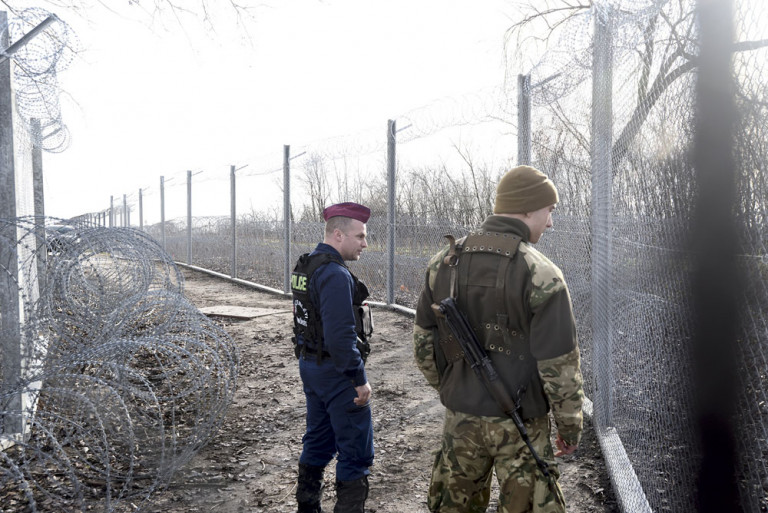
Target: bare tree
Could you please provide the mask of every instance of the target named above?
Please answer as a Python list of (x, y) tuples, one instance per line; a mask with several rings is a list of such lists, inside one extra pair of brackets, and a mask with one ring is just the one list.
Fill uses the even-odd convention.
[(559, 123), (553, 128), (538, 129), (533, 133), (532, 140), (538, 157), (537, 161), (556, 185), (562, 198), (567, 198), (558, 208), (558, 214), (579, 214), (587, 211), (590, 205), (588, 192), (590, 187), (590, 165), (587, 157), (589, 152), (582, 151), (581, 141), (577, 138), (569, 137), (572, 133), (568, 128)]
[(322, 213), (331, 198), (330, 186), (324, 158), (318, 154), (311, 154), (304, 160), (303, 169), (303, 174), (300, 179), (308, 188), (308, 198), (309, 203), (305, 206), (305, 214), (301, 216), (303, 220), (310, 220), (317, 221), (322, 220)]
[[(200, 20), (207, 29), (215, 31), (219, 24), (219, 15), (213, 13), (222, 12), (247, 34), (247, 23), (253, 19), (255, 9), (264, 5), (264, 1), (244, 0), (201, 0), (194, 2), (188, 2), (181, 0), (126, 0), (118, 10), (117, 5), (107, 0), (100, 0), (96, 2), (85, 0), (39, 0), (35, 6), (60, 14), (64, 11), (87, 19), (90, 12), (95, 8), (103, 8), (118, 15), (127, 3), (127, 7), (153, 23), (163, 19), (171, 20), (183, 29), (186, 20), (191, 17)], [(0, 4), (10, 12), (17, 15), (22, 11), (30, 7), (28, 0), (0, 0)]]
[[(55, 15), (68, 26), (79, 21), (86, 24), (97, 24), (102, 20), (111, 16), (135, 22), (138, 30), (143, 27), (159, 35), (176, 32), (182, 34), (192, 49), (197, 42), (221, 38), (226, 34), (237, 34), (238, 41), (253, 45), (251, 34), (259, 10), (268, 7), (267, 0), (198, 0), (191, 2), (184, 0), (126, 0), (119, 2), (108, 0), (40, 0), (32, 7), (28, 0), (0, 0), (0, 9), (4, 8), (14, 17), (21, 19), (30, 24), (30, 30), (39, 20), (29, 13), (47, 11)], [(68, 50), (73, 54), (80, 54), (82, 49), (75, 40), (74, 45), (67, 44)]]
[(496, 177), (491, 176), (490, 168), (486, 165), (476, 165), (472, 154), (470, 148), (466, 146), (460, 147), (458, 143), (454, 143), (453, 147), (467, 166), (471, 181), (470, 186), (470, 190), (473, 196), (473, 200), (471, 205), (467, 205), (469, 209), (474, 215), (474, 224), (479, 224), (488, 215), (493, 212), (493, 201), (495, 193), (495, 188), (497, 181)]
[(445, 163), (429, 166), (407, 169), (399, 173), (399, 184), (397, 194), (397, 211), (400, 216), (416, 224), (424, 225), (429, 223), (459, 225), (466, 227), (477, 226), (492, 212), (496, 186), (499, 178), (505, 169), (492, 170), (491, 165), (476, 162), (470, 148), (454, 144), (454, 147), (466, 166), (459, 169), (449, 169)]
[[(613, 143), (612, 159), (615, 165), (625, 158), (630, 147), (637, 137), (653, 108), (675, 83), (698, 66), (698, 46), (695, 10), (696, 2), (689, 0), (667, 0), (649, 14), (638, 15), (633, 19), (640, 27), (641, 41), (633, 46), (636, 60), (639, 64), (637, 85), (633, 110)], [(530, 0), (514, 3), (524, 14), (521, 21), (514, 23), (507, 31), (507, 46), (511, 55), (516, 47), (528, 47), (550, 42), (558, 32), (588, 11), (598, 9), (592, 0)], [(589, 139), (566, 116), (556, 101), (552, 106), (552, 110), (585, 147)], [(732, 49), (735, 54), (768, 47), (768, 39), (735, 41)], [(566, 75), (573, 72), (565, 67), (559, 72)], [(628, 13), (619, 13), (626, 17)]]

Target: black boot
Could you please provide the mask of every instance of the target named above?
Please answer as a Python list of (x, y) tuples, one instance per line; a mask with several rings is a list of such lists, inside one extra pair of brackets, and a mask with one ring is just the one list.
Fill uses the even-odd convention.
[(323, 478), (324, 468), (299, 463), (298, 481), (296, 495), (298, 506), (298, 513), (322, 513), (321, 504), (323, 486)]
[(334, 513), (364, 513), (364, 507), (369, 491), (369, 485), (367, 475), (361, 478), (353, 481), (336, 481), (336, 489), (337, 501), (334, 509)]

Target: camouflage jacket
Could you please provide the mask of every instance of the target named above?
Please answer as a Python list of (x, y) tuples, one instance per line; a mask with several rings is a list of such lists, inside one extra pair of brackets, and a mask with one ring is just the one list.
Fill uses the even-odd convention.
[[(495, 235), (498, 239), (516, 239), (515, 250), (505, 271), (494, 271), (505, 257), (492, 254), (467, 256), (468, 248), (460, 255), (456, 281), (457, 301), (460, 309), (465, 312), (479, 339), (483, 344), (511, 394), (521, 385), (527, 385), (527, 390), (523, 397), (523, 415), (528, 417), (546, 415), (548, 405), (551, 409), (559, 433), (569, 445), (577, 444), (581, 436), (583, 394), (579, 352), (569, 292), (560, 269), (528, 243), (529, 229), (521, 220), (493, 215), (487, 218), (477, 233), (484, 236)], [(418, 302), (413, 336), (415, 362), (430, 384), (438, 390), (444, 405), (453, 410), (483, 416), (502, 416), (503, 412), (484, 391), (460, 353), (453, 350), (431, 306), (447, 296), (450, 289), (447, 266), (441, 264), (450, 247), (446, 247), (430, 260), (426, 275), (426, 281)], [(503, 299), (494, 288), (494, 282), (504, 272)], [(533, 378), (527, 383), (520, 383), (521, 377), (527, 365)], [(474, 233), (467, 240), (478, 240)]]

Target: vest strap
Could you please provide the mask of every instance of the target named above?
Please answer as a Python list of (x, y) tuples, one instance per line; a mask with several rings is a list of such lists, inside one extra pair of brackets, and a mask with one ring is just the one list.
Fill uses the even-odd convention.
[(511, 258), (500, 258), (497, 272), (495, 292), (497, 313), (497, 322), (502, 333), (505, 344), (509, 350), (512, 346), (512, 340), (509, 331), (509, 325), (506, 301), (506, 278), (507, 272)]
[(513, 258), (522, 239), (518, 236), (511, 234), (495, 232), (490, 232), (479, 231), (470, 233), (463, 245), (463, 251), (471, 253), (474, 252), (482, 252), (495, 254), (509, 258)]
[(449, 250), (442, 262), (450, 268), (450, 297), (456, 300), (456, 280), (458, 260), (456, 241), (453, 235), (449, 234), (443, 235), (449, 242)]

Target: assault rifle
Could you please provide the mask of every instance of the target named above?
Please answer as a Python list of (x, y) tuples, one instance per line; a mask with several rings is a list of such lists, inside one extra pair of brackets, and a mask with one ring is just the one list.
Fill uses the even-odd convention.
[(465, 315), (457, 307), (455, 301), (451, 296), (441, 301), (439, 305), (433, 305), (444, 317), (453, 336), (459, 343), (464, 353), (466, 360), (507, 416), (511, 418), (520, 433), (522, 439), (528, 447), (543, 475), (551, 482), (548, 464), (542, 460), (532, 445), (526, 428), (519, 413), (519, 392), (516, 400), (512, 398), (500, 379), (494, 366), (470, 325)]

